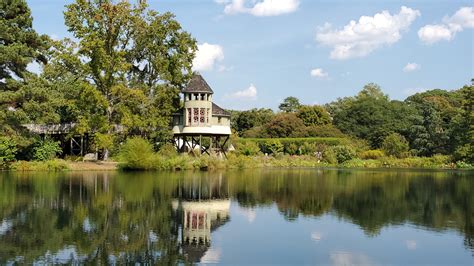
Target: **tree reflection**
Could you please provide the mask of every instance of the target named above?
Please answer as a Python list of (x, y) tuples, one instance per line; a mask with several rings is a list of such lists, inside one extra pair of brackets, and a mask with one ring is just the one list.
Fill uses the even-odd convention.
[(121, 263), (140, 262), (154, 264), (169, 264), (198, 262), (212, 242), (211, 232), (229, 221), (229, 199), (236, 200), (240, 206), (251, 207), (275, 204), (285, 219), (292, 221), (301, 216), (318, 216), (329, 213), (358, 225), (370, 236), (379, 234), (381, 229), (388, 225), (409, 223), (432, 230), (454, 229), (464, 234), (466, 247), (473, 250), (474, 182), (467, 172), (354, 171), (320, 170), (309, 169), (291, 170), (274, 169), (255, 171), (147, 173), (69, 173), (64, 175), (34, 174), (6, 174), (0, 177), (0, 264), (17, 261), (23, 263), (43, 262), (48, 263)]

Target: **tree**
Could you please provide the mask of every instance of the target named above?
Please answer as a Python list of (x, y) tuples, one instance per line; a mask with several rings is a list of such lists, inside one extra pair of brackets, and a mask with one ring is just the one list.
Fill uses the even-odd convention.
[(262, 125), (270, 121), (274, 115), (273, 110), (263, 108), (259, 109), (255, 108), (247, 111), (243, 111), (236, 115), (235, 119), (235, 125), (237, 132), (241, 133), (254, 127)]
[(48, 47), (48, 36), (37, 34), (32, 27), (32, 21), (31, 12), (25, 0), (5, 0), (0, 2), (0, 111), (0, 135), (11, 136), (20, 147), (24, 147), (30, 144), (29, 140), (24, 136), (28, 133), (20, 126), (29, 121), (28, 113), (24, 111), (23, 106), (29, 95), (24, 93), (23, 89), (28, 78), (33, 75), (26, 69), (30, 63), (35, 62), (42, 64), (47, 62), (44, 55), (45, 51)]
[(295, 113), (280, 113), (275, 115), (273, 119), (267, 123), (264, 127), (267, 135), (273, 138), (296, 137), (304, 137), (306, 133), (306, 128), (302, 120), (297, 117)]
[(327, 125), (331, 123), (331, 118), (328, 112), (321, 106), (315, 105), (309, 106), (311, 105), (302, 105), (298, 110), (297, 115), (303, 122), (306, 126), (311, 126), (316, 125), (318, 126), (323, 125)]
[(450, 92), (437, 89), (415, 94), (409, 97), (405, 101), (406, 104), (416, 109), (416, 113), (411, 116), (412, 121), (407, 136), (412, 148), (417, 155), (430, 156), (436, 153), (449, 154), (453, 153), (460, 140), (456, 137), (465, 133), (456, 133), (456, 129), (461, 111), (461, 102), (464, 96), (458, 91), (454, 91)]
[(330, 104), (328, 108), (332, 111), (334, 125), (344, 133), (349, 134), (367, 140), (373, 148), (379, 148), (386, 136), (394, 132), (406, 132), (409, 125), (408, 119), (414, 111), (413, 108), (397, 101), (390, 101), (387, 95), (383, 94), (379, 86), (375, 84), (367, 84), (354, 98), (346, 98)]
[(279, 105), (279, 109), (284, 112), (288, 113), (292, 113), (297, 112), (301, 105), (298, 98), (294, 97), (286, 97), (283, 102)]
[(400, 158), (406, 156), (409, 149), (409, 145), (407, 140), (401, 135), (397, 133), (392, 133), (385, 138), (382, 144), (382, 148), (386, 154)]
[[(124, 0), (115, 3), (111, 0), (95, 1), (78, 0), (66, 6), (65, 21), (67, 28), (79, 40), (77, 53), (72, 53), (76, 57), (73, 61), (81, 61), (83, 65), (83, 79), (92, 83), (92, 92), (104, 106), (100, 113), (105, 113), (102, 119), (104, 123), (95, 128), (96, 132), (112, 135), (116, 125), (122, 125), (125, 132), (153, 138), (166, 136), (168, 132), (169, 117), (179, 104), (179, 90), (184, 87), (191, 76), (192, 61), (197, 48), (195, 40), (183, 30), (172, 14), (166, 13), (161, 15), (154, 11), (148, 10), (146, 1), (140, 1), (134, 6)], [(108, 149), (104, 149), (104, 159), (108, 158)]]
[(469, 86), (465, 86), (460, 90), (463, 96), (462, 106), (462, 110), (457, 119), (457, 124), (455, 132), (454, 130), (455, 137), (457, 141), (457, 145), (455, 153), (456, 159), (460, 160), (464, 160), (470, 163), (474, 163), (474, 85)]

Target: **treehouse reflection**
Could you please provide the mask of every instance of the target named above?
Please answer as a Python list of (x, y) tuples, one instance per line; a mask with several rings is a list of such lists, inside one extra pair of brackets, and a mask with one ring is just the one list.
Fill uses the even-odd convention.
[(173, 201), (173, 209), (182, 214), (181, 241), (184, 255), (192, 262), (199, 262), (210, 246), (211, 242), (211, 232), (223, 225), (229, 220), (229, 214), (230, 200), (226, 199), (221, 199), (217, 200), (210, 200), (193, 202), (191, 201)]

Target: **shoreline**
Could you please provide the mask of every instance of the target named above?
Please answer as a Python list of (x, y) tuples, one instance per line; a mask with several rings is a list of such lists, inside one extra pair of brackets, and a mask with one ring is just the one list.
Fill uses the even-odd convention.
[(411, 157), (403, 159), (387, 158), (383, 160), (362, 160), (358, 159), (339, 164), (330, 164), (323, 162), (318, 162), (311, 157), (301, 156), (284, 156), (280, 158), (260, 156), (231, 156), (225, 160), (205, 156), (201, 157), (179, 156), (168, 158), (160, 158), (159, 164), (153, 164), (147, 167), (129, 167), (126, 163), (114, 161), (93, 161), (81, 162), (67, 161), (60, 159), (42, 162), (32, 161), (19, 161), (14, 163), (11, 168), (3, 171), (10, 172), (20, 172), (43, 171), (49, 172), (70, 171), (74, 172), (89, 171), (170, 171), (193, 170), (201, 171), (220, 170), (245, 169), (284, 168), (296, 168), (364, 170), (412, 170), (457, 171), (474, 171), (474, 167), (464, 167), (451, 163), (435, 161), (428, 157)]

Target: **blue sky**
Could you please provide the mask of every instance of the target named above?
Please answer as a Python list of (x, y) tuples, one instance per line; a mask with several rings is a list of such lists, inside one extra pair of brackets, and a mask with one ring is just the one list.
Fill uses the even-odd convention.
[[(345, 96), (354, 96), (366, 83), (375, 82), (394, 99), (403, 99), (415, 92), (436, 88), (447, 89), (457, 89), (470, 82), (474, 75), (474, 15), (472, 1), (441, 0), (387, 1), (365, 0), (198, 0), (149, 0), (150, 7), (160, 12), (170, 11), (175, 14), (181, 25), (197, 39), (200, 50), (194, 66), (205, 78), (215, 91), (214, 100), (226, 108), (243, 109), (255, 107), (277, 108), (278, 104), (287, 96), (295, 96), (306, 104), (323, 104)], [(28, 0), (34, 19), (34, 27), (38, 32), (48, 34), (56, 38), (71, 37), (64, 25), (63, 13), (64, 5), (72, 1), (46, 0)]]

